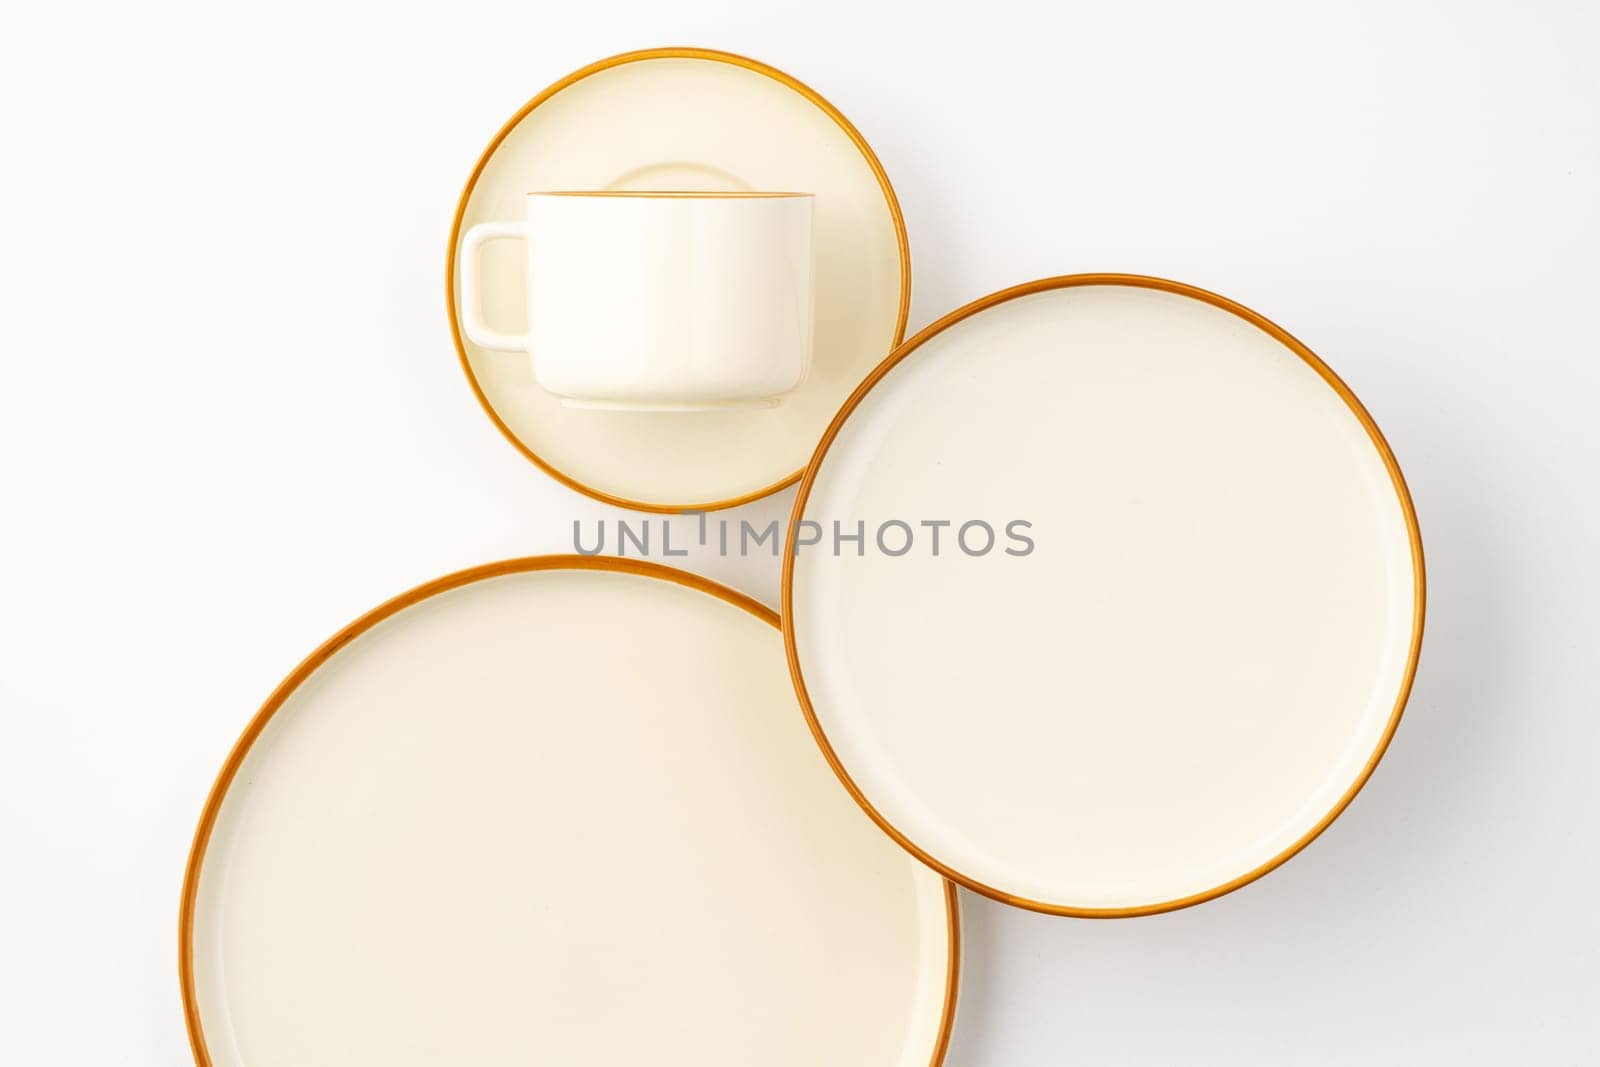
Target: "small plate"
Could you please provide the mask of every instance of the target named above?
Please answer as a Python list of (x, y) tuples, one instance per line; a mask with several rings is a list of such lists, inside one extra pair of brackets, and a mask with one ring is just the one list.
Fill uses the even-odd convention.
[(892, 845), (850, 801), (822, 763), (795, 708), (774, 613), (710, 581), (657, 565), (597, 557), (542, 557), (496, 563), (442, 578), (389, 601), (335, 635), (279, 685), (229, 756), (205, 807), (186, 874), (181, 915), (181, 983), (193, 1052), (200, 1067), (437, 1067), (442, 1064), (901, 1065), (941, 1063), (952, 1017), (957, 969), (957, 916), (953, 888)]
[(1395, 460), (1368, 413), (1327, 366), (1281, 328), (1225, 298), (1179, 283), (1124, 274), (1052, 278), (997, 293), (948, 315), (900, 347), (851, 397), (824, 436), (798, 491), (794, 517), (866, 535), (835, 554), (828, 542), (786, 553), (783, 616), (792, 675), (815, 734), (845, 785), (875, 820), (920, 859), (963, 885), (1008, 903), (1062, 915), (1105, 916), (1157, 913), (1212, 898), (1262, 875), (1304, 847), (1350, 802), (1383, 753), (1402, 713), (1420, 650), (1424, 600), (1423, 558), (1414, 509)]
[[(452, 228), (447, 261), (448, 314), (461, 363), (479, 400), (498, 428), (526, 457), (568, 486), (613, 504), (649, 511), (710, 510), (744, 503), (792, 484), (838, 406), (902, 338), (910, 297), (910, 264), (904, 222), (888, 177), (867, 143), (841, 113), (815, 92), (783, 72), (738, 55), (673, 47), (628, 53), (597, 62), (560, 80), (525, 105), (493, 139), (466, 183)], [(460, 238), (478, 222), (521, 218), (525, 192), (556, 189), (745, 191), (790, 190), (815, 193), (815, 345), (811, 375), (776, 407), (683, 414), (577, 410), (535, 385), (527, 355), (480, 349), (465, 338), (458, 320)], [(521, 253), (512, 241), (483, 249), (483, 299), (486, 321), (508, 332), (525, 323)]]

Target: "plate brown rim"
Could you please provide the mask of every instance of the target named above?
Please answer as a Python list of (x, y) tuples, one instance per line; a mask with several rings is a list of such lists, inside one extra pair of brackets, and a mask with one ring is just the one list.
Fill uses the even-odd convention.
[[(701, 592), (744, 610), (778, 630), (778, 614), (750, 596), (699, 575), (652, 562), (618, 557), (559, 554), (511, 558), (463, 569), (423, 583), (380, 604), (349, 623), (315, 649), (274, 690), (246, 726), (228, 754), (209, 791), (188, 854), (180, 899), (178, 941), (179, 979), (186, 1030), (196, 1067), (215, 1067), (205, 1040), (197, 995), (194, 962), (194, 922), (204, 859), (219, 813), (239, 769), (261, 733), (291, 695), (335, 654), (379, 623), (431, 597), (484, 580), (507, 575), (561, 570), (616, 573), (659, 579)], [(941, 1013), (929, 1067), (942, 1067), (950, 1041), (959, 987), (961, 940), (959, 905), (955, 887), (947, 878), (943, 883), (948, 953)]]
[[(1037, 279), (988, 294), (939, 318), (893, 351), (852, 393), (830, 423), (801, 478), (790, 519), (781, 575), (781, 626), (793, 684), (812, 735), (844, 787), (877, 825), (912, 855), (956, 884), (999, 902), (1046, 914), (1084, 918), (1126, 918), (1174, 911), (1220, 897), (1250, 883), (1282, 865), (1314, 841), (1343, 812), (1368, 781), (1387, 750), (1407, 704), (1419, 659), (1425, 619), (1426, 583), (1422, 541), (1411, 494), (1393, 452), (1368, 411), (1345, 382), (1309, 348), (1271, 320), (1235, 301), (1196, 286), (1159, 277), (1120, 273), (1086, 273)], [(1195, 299), (1235, 315), (1273, 337), (1309, 365), (1349, 407), (1380, 454), (1397, 496), (1406, 526), (1415, 581), (1409, 651), (1398, 694), (1386, 727), (1360, 774), (1325, 815), (1285, 849), (1258, 866), (1215, 887), (1168, 901), (1124, 907), (1082, 907), (1033, 899), (992, 887), (936, 858), (883, 816), (848, 773), (824, 732), (805, 683), (794, 635), (794, 538), (821, 465), (840, 430), (865, 397), (898, 365), (931, 339), (964, 320), (1003, 303), (1037, 293), (1086, 286), (1122, 286), (1155, 290)]]

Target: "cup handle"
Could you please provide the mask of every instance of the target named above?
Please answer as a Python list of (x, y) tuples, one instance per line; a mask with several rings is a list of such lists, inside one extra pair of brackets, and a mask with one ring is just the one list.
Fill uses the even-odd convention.
[(525, 222), (497, 221), (478, 224), (470, 228), (463, 239), (460, 256), (461, 316), (466, 335), (475, 344), (484, 348), (505, 351), (527, 352), (528, 339), (526, 334), (509, 334), (494, 329), (485, 322), (482, 315), (481, 289), (479, 281), (479, 253), (482, 245), (495, 240), (527, 240), (527, 227)]

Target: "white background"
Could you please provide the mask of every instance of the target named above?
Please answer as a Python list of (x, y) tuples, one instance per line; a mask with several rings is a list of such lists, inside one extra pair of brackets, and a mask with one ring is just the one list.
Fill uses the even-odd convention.
[[(8, 12), (0, 49), (5, 160), (0, 166), (0, 664), (0, 1063), (176, 1065), (187, 1061), (175, 975), (176, 906), (184, 857), (205, 790), (233, 738), (268, 690), (318, 641), (381, 599), (437, 574), (497, 557), (568, 548), (572, 518), (617, 515), (558, 486), (518, 456), (480, 413), (457, 366), (444, 315), (442, 259), (455, 199), (483, 143), (531, 94), (589, 60), (635, 47), (686, 43), (741, 51), (794, 73), (835, 102), (872, 142), (900, 193), (915, 258), (911, 327), (995, 288), (1049, 273), (1116, 269), (1164, 275), (1218, 290), (1275, 318), (1322, 355), (1354, 386), (1385, 430), (1411, 482), (1428, 552), (1430, 605), (1422, 665), (1410, 708), (1387, 759), (1348, 813), (1301, 857), (1240, 893), (1167, 917), (1094, 923), (1023, 914), (965, 895), (968, 960), (950, 1067), (1072, 1064), (1569, 1064), (1600, 1060), (1600, 880), (1594, 825), (1600, 788), (1596, 469), (1600, 469), (1600, 81), (1593, 5), (1275, 3), (963, 5), (566, 2), (492, 4), (191, 6), (32, 4)], [(776, 562), (709, 560), (704, 571), (776, 602)], [(788, 492), (741, 512), (761, 522), (787, 512)]]

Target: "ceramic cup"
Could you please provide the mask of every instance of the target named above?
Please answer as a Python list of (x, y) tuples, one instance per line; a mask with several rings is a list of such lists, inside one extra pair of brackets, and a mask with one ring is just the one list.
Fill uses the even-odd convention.
[[(802, 382), (811, 362), (813, 322), (812, 193), (632, 192), (537, 192), (526, 194), (526, 220), (486, 222), (468, 229), (460, 249), (462, 320), (468, 338), (482, 348), (529, 353), (536, 382), (569, 406), (620, 410), (683, 411), (771, 405)], [(504, 333), (484, 321), (478, 263), (481, 246), (498, 239), (517, 239), (525, 245), (527, 326), (524, 334)]]

